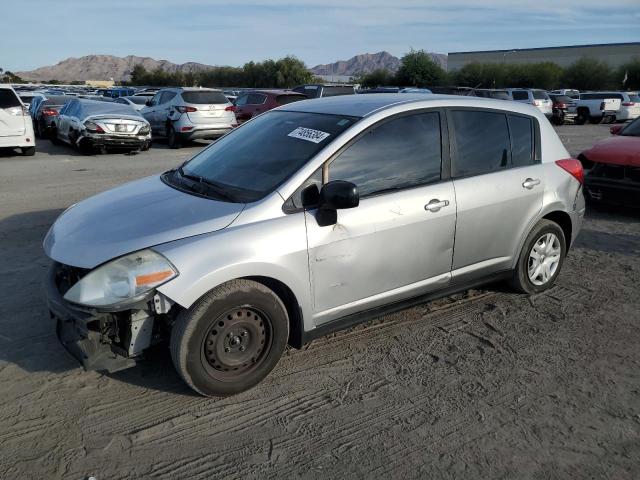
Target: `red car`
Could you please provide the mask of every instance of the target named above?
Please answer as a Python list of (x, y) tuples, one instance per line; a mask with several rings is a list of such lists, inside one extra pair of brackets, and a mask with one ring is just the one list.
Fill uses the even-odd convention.
[(582, 152), (578, 157), (586, 171), (585, 184), (586, 198), (592, 201), (625, 205), (635, 207), (640, 207), (640, 117), (630, 123), (611, 127), (612, 136), (597, 143), (589, 149)]
[(238, 96), (235, 102), (235, 113), (238, 124), (248, 120), (254, 116), (282, 105), (298, 101), (307, 99), (306, 95), (295, 92), (279, 90), (256, 90), (244, 92)]

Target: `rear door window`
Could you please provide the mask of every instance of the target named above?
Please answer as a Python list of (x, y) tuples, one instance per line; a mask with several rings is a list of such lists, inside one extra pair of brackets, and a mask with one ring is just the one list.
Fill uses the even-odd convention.
[(502, 113), (479, 111), (453, 110), (450, 113), (454, 129), (454, 137), (455, 153), (452, 165), (452, 176), (459, 178), (498, 171), (508, 167), (509, 161), (510, 143), (507, 116)]
[(182, 97), (186, 103), (197, 104), (225, 104), (230, 102), (223, 93), (219, 91), (186, 91), (181, 93)]
[(528, 117), (513, 115), (508, 115), (509, 130), (511, 142), (511, 151), (512, 165), (517, 167), (520, 166), (532, 165), (534, 162), (534, 132), (532, 119)]
[(548, 94), (546, 92), (542, 91), (533, 91), (532, 94), (533, 94), (533, 98), (539, 100), (548, 100), (549, 98)]
[(0, 91), (0, 108), (5, 109), (7, 108), (20, 107), (21, 105), (20, 99), (18, 97), (12, 90), (3, 88)]
[(327, 181), (344, 180), (352, 182), (357, 186), (360, 196), (364, 197), (385, 192), (404, 189), (439, 181), (441, 177), (441, 144), (440, 117), (438, 111), (404, 116), (390, 120), (367, 132), (336, 157), (329, 166)]

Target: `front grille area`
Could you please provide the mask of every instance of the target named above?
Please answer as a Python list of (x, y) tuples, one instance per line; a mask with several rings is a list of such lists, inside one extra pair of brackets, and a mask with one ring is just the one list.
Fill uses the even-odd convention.
[(90, 272), (90, 270), (66, 265), (55, 262), (54, 267), (55, 283), (58, 290), (63, 297), (69, 289)]
[(594, 178), (603, 178), (615, 180), (625, 180), (640, 183), (640, 167), (616, 165), (608, 164), (596, 163), (588, 174), (590, 176)]

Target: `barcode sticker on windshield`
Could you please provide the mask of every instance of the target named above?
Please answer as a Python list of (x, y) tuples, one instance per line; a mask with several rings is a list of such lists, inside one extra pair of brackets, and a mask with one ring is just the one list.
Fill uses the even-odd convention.
[(308, 141), (318, 144), (331, 134), (325, 132), (303, 127), (298, 127), (287, 135), (290, 137), (296, 138)]

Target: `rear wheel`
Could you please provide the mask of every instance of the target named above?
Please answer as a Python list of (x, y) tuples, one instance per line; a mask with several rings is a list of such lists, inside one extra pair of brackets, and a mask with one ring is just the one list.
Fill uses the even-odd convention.
[(176, 149), (181, 147), (181, 145), (177, 134), (173, 126), (174, 125), (168, 124), (166, 128), (167, 132), (167, 141), (169, 148), (171, 148)]
[(77, 146), (80, 152), (84, 155), (94, 155), (95, 153), (95, 149), (92, 143), (84, 139), (80, 141), (80, 142)]
[(566, 253), (566, 240), (563, 231), (558, 224), (549, 220), (541, 220), (532, 230), (528, 236), (521, 250), (516, 269), (510, 284), (518, 291), (531, 294), (543, 292), (553, 286), (560, 272)]
[(241, 279), (228, 282), (214, 289), (204, 296), (189, 309), (180, 314), (171, 332), (171, 354), (176, 369), (185, 382), (196, 391), (205, 396), (226, 396), (244, 391), (258, 384), (275, 367), (286, 347), (289, 331), (289, 322), (286, 308), (277, 295), (262, 284), (248, 280)]
[(30, 146), (32, 147), (27, 147), (21, 148), (21, 153), (22, 151), (23, 156), (34, 156), (36, 151), (36, 147), (34, 146)]
[(589, 113), (588, 109), (579, 109), (577, 112), (577, 117), (576, 115), (575, 123), (579, 125), (584, 125), (589, 119)]

